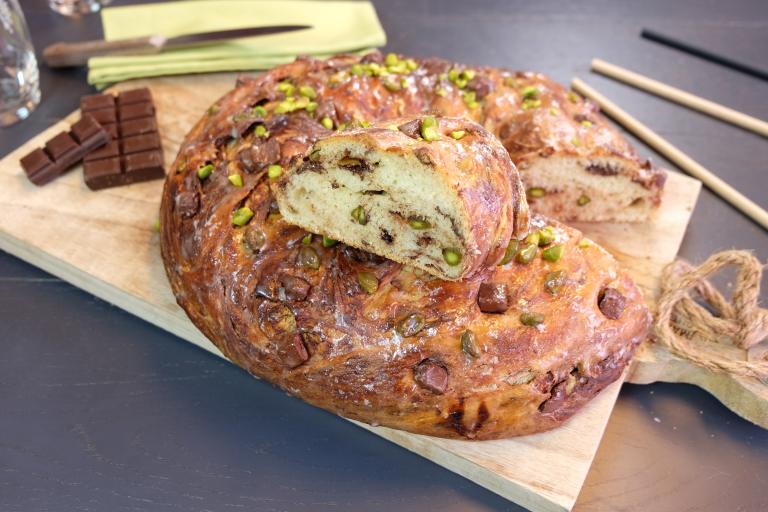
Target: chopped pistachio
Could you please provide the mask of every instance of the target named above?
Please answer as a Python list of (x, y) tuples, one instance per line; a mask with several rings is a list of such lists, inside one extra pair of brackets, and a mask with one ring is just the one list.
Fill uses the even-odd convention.
[(535, 99), (539, 97), (539, 89), (534, 86), (527, 86), (522, 89), (521, 94), (524, 99)]
[(541, 198), (545, 196), (546, 192), (543, 188), (539, 187), (533, 187), (528, 189), (526, 194), (528, 198)]
[(418, 67), (418, 63), (413, 59), (408, 59), (404, 62), (406, 62), (406, 66), (409, 71), (413, 71), (417, 69)]
[(577, 138), (575, 137), (570, 140), (571, 144), (578, 147), (579, 145), (580, 147), (581, 141)]
[(456, 249), (452, 248), (447, 248), (442, 250), (443, 257), (446, 263), (450, 266), (455, 266), (461, 262), (462, 258), (461, 252)]
[(282, 167), (278, 164), (272, 164), (268, 166), (268, 177), (273, 180), (278, 178), (281, 176), (282, 172)]
[(451, 82), (455, 82), (459, 77), (459, 71), (455, 68), (453, 68), (449, 70), (447, 77)]
[(471, 69), (466, 69), (462, 71), (461, 76), (463, 78), (467, 80), (468, 81), (473, 79), (476, 75), (476, 71)]
[(301, 243), (304, 245), (310, 245), (312, 241), (313, 236), (312, 233), (307, 233), (303, 238), (302, 236)]
[(520, 241), (514, 238), (509, 241), (503, 257), (499, 264), (500, 265), (504, 265), (510, 262), (515, 256), (517, 252)]
[(292, 96), (294, 92), (295, 88), (294, 85), (287, 81), (283, 81), (278, 83), (277, 87), (278, 91), (283, 92), (287, 98), (287, 96)]
[(544, 246), (551, 244), (555, 240), (556, 236), (554, 230), (551, 226), (547, 226), (538, 231), (539, 235), (539, 239), (538, 243), (539, 247)]
[(574, 103), (578, 103), (580, 99), (580, 97), (573, 91), (569, 91), (567, 97), (570, 102)]
[(281, 101), (275, 109), (275, 113), (282, 114), (291, 112), (295, 111), (297, 107), (294, 102), (288, 101)]
[(367, 215), (363, 207), (360, 205), (352, 210), (351, 215), (356, 222), (361, 225), (366, 225), (368, 221)]
[(375, 293), (378, 290), (379, 282), (375, 274), (371, 272), (363, 271), (357, 273), (357, 279), (360, 286), (366, 293), (371, 294)]
[(459, 78), (455, 81), (455, 85), (460, 89), (462, 89), (466, 87), (468, 82), (465, 78)]
[(522, 103), (521, 107), (522, 105), (523, 110), (527, 110), (535, 108), (537, 108), (542, 105), (541, 104), (541, 100), (539, 99), (525, 99)]
[(203, 180), (208, 178), (212, 173), (215, 167), (211, 164), (206, 164), (198, 169), (197, 171), (197, 175), (200, 180)]
[(561, 257), (563, 253), (564, 247), (563, 245), (555, 245), (543, 250), (542, 253), (542, 259), (552, 262), (557, 262)]
[(313, 247), (306, 245), (302, 245), (299, 250), (297, 257), (297, 264), (302, 267), (316, 269), (320, 268), (320, 260), (319, 256), (317, 252)]
[(207, 114), (209, 117), (214, 115), (218, 112), (219, 108), (217, 105), (213, 105), (209, 107), (207, 111)]
[(523, 241), (527, 244), (532, 244), (538, 246), (540, 241), (541, 236), (539, 231), (534, 231), (530, 233), (529, 233)]
[(533, 371), (529, 370), (524, 370), (508, 377), (505, 380), (508, 384), (513, 385), (521, 385), (526, 384), (533, 380), (536, 375)]
[(407, 78), (405, 77), (401, 77), (400, 82), (401, 89), (402, 88), (406, 88), (409, 86), (409, 82)]
[(465, 130), (457, 130), (451, 132), (451, 137), (457, 140), (459, 140), (465, 136), (466, 132)]
[(247, 224), (255, 214), (250, 208), (246, 207), (242, 207), (237, 210), (233, 213), (232, 219), (232, 223), (237, 226), (243, 226)]
[(446, 97), (447, 95), (448, 94), (446, 89), (442, 87), (437, 87), (435, 90), (435, 94), (441, 97)]
[(460, 339), (461, 343), (461, 348), (464, 353), (470, 357), (475, 358), (480, 355), (480, 351), (477, 345), (476, 336), (474, 332), (470, 330), (465, 330), (462, 334)]
[(405, 62), (400, 60), (397, 64), (389, 66), (387, 66), (387, 71), (394, 74), (404, 74), (408, 72), (407, 66)]
[(424, 326), (424, 318), (419, 313), (411, 313), (398, 321), (395, 326), (395, 330), (403, 337), (408, 337), (416, 335)]
[(517, 86), (516, 80), (511, 76), (508, 76), (504, 78), (504, 83), (507, 87), (516, 88)]
[(520, 321), (523, 325), (530, 326), (536, 326), (541, 324), (544, 322), (544, 318), (542, 314), (535, 313), (529, 312), (525, 312), (520, 315)]
[(438, 140), (439, 136), (438, 131), (438, 123), (435, 118), (430, 116), (423, 119), (421, 123), (421, 135), (424, 140), (429, 141), (433, 141)]
[(554, 107), (550, 107), (549, 112), (552, 116), (557, 116), (559, 115), (559, 111), (558, 109)]
[(363, 73), (363, 69), (362, 65), (358, 64), (355, 64), (351, 66), (349, 71), (351, 75), (357, 76), (361, 76)]
[(314, 112), (317, 109), (318, 105), (319, 104), (313, 101), (309, 101), (311, 102), (308, 102), (305, 108), (306, 111), (310, 113)]
[(346, 129), (347, 125), (344, 123), (340, 123), (336, 128), (337, 131), (341, 131), (345, 129)]
[(528, 264), (532, 262), (535, 257), (537, 253), (537, 244), (529, 243), (521, 248), (516, 254), (515, 258), (518, 263), (524, 264)]
[(316, 91), (312, 87), (304, 85), (299, 87), (299, 94), (310, 99), (314, 99), (318, 96), (317, 95)]
[(421, 230), (428, 229), (432, 227), (430, 222), (420, 217), (414, 216), (408, 217), (408, 223), (411, 228), (417, 230)]
[(544, 286), (547, 292), (553, 295), (557, 295), (557, 294), (566, 282), (567, 278), (567, 273), (563, 270), (558, 270), (556, 271), (548, 272), (545, 276), (544, 282)]
[(393, 66), (397, 64), (398, 64), (399, 60), (396, 54), (394, 53), (388, 53), (385, 58), (385, 65), (389, 66)]
[(267, 112), (265, 108), (262, 106), (258, 106), (257, 104), (252, 110), (253, 115), (255, 115), (263, 118), (267, 116)]
[(260, 124), (259, 123), (254, 130), (254, 134), (258, 137), (266, 138), (269, 137), (269, 132), (264, 125)]
[(156, 219), (152, 227), (154, 231), (159, 232), (161, 227), (160, 220), (161, 219)]
[(586, 195), (582, 194), (578, 199), (577, 202), (578, 206), (584, 206), (590, 202), (592, 200)]
[(333, 129), (333, 120), (328, 117), (323, 117), (321, 121), (322, 126), (329, 130)]
[(475, 91), (464, 91), (462, 95), (464, 102), (469, 108), (476, 108), (479, 104), (476, 99), (476, 95)]
[(400, 90), (401, 88), (400, 84), (393, 82), (389, 80), (385, 80), (382, 82), (384, 87), (391, 92), (395, 92)]
[(371, 126), (371, 122), (366, 120), (363, 120), (359, 121), (360, 126), (364, 128), (368, 128)]
[(581, 123), (582, 126), (588, 128), (592, 126), (592, 123), (588, 120), (583, 120)]
[(323, 235), (322, 238), (322, 243), (323, 247), (329, 248), (334, 246), (339, 242), (336, 240), (331, 238), (326, 236), (327, 235)]
[(583, 249), (591, 247), (593, 245), (591, 241), (590, 240), (586, 238), (581, 238), (583, 239), (579, 241), (578, 246), (578, 247)]
[(398, 126), (394, 124), (391, 124), (387, 126), (388, 129), (392, 131), (398, 132), (399, 130)]
[(242, 176), (238, 174), (228, 175), (228, 179), (231, 184), (236, 187), (243, 187), (244, 184)]

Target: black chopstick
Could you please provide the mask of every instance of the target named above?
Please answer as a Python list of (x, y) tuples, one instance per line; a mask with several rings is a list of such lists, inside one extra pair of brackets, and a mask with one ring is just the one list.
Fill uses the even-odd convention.
[(768, 71), (763, 70), (734, 60), (724, 56), (716, 54), (704, 49), (695, 47), (684, 42), (669, 37), (647, 29), (643, 29), (641, 33), (641, 37), (663, 44), (682, 51), (704, 59), (730, 68), (764, 80), (768, 81)]

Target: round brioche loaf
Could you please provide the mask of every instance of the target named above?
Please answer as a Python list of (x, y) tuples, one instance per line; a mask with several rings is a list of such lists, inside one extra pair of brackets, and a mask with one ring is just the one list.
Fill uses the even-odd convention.
[[(610, 255), (576, 231), (540, 216), (531, 217), (531, 236), (511, 244), (500, 265), (490, 266), (461, 281), (439, 280), (421, 271), (342, 244), (331, 245), (286, 221), (279, 212), (267, 176), (271, 165), (287, 167), (292, 158), (304, 156), (315, 141), (329, 134), (327, 117), (337, 129), (364, 112), (368, 120), (382, 120), (453, 105), (454, 114), (468, 114), (465, 99), (428, 94), (418, 86), (392, 93), (381, 84), (382, 76), (357, 75), (360, 58), (346, 56), (323, 61), (302, 59), (252, 79), (244, 79), (210, 109), (185, 138), (165, 184), (161, 208), (161, 246), (166, 272), (177, 299), (195, 325), (237, 365), (310, 403), (349, 418), (423, 434), (453, 438), (492, 439), (536, 432), (557, 426), (622, 373), (635, 348), (646, 335), (650, 318), (639, 291)], [(406, 81), (427, 82), (429, 61), (408, 63)]]
[(422, 117), (389, 120), (366, 128), (350, 129), (321, 138), (306, 155), (298, 156), (276, 181), (273, 188), (281, 213), (289, 223), (404, 264), (409, 264), (444, 279), (456, 280), (500, 261), (511, 238), (526, 234), (528, 227), (528, 211), (522, 184), (507, 152), (497, 139), (476, 123), (463, 119)]

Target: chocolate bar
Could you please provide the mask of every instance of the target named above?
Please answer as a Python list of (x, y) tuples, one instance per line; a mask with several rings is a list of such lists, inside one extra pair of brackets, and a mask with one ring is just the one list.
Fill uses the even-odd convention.
[(85, 156), (84, 175), (86, 185), (93, 190), (162, 178), (164, 177), (162, 146), (155, 117), (155, 109), (149, 89), (143, 88), (123, 92), (116, 96), (109, 94), (98, 94), (86, 96), (81, 99), (81, 111), (92, 116), (102, 124), (112, 138), (105, 146)]
[(86, 114), (72, 126), (69, 132), (63, 131), (46, 142), (45, 146), (34, 150), (22, 158), (20, 162), (29, 180), (36, 185), (40, 186), (44, 185), (63, 174), (92, 151), (106, 144), (110, 138), (106, 130), (91, 116)]

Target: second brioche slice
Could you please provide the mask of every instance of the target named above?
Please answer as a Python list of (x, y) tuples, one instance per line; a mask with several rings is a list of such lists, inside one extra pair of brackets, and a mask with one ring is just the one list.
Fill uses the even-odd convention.
[(370, 127), (337, 132), (318, 141), (306, 156), (294, 159), (289, 167), (274, 183), (273, 188), (280, 211), (287, 221), (315, 233), (423, 270), (443, 279), (458, 280), (502, 259), (510, 239), (518, 238), (527, 231), (529, 214), (523, 187), (514, 165), (498, 140), (478, 124), (464, 119), (419, 117), (393, 120)]

